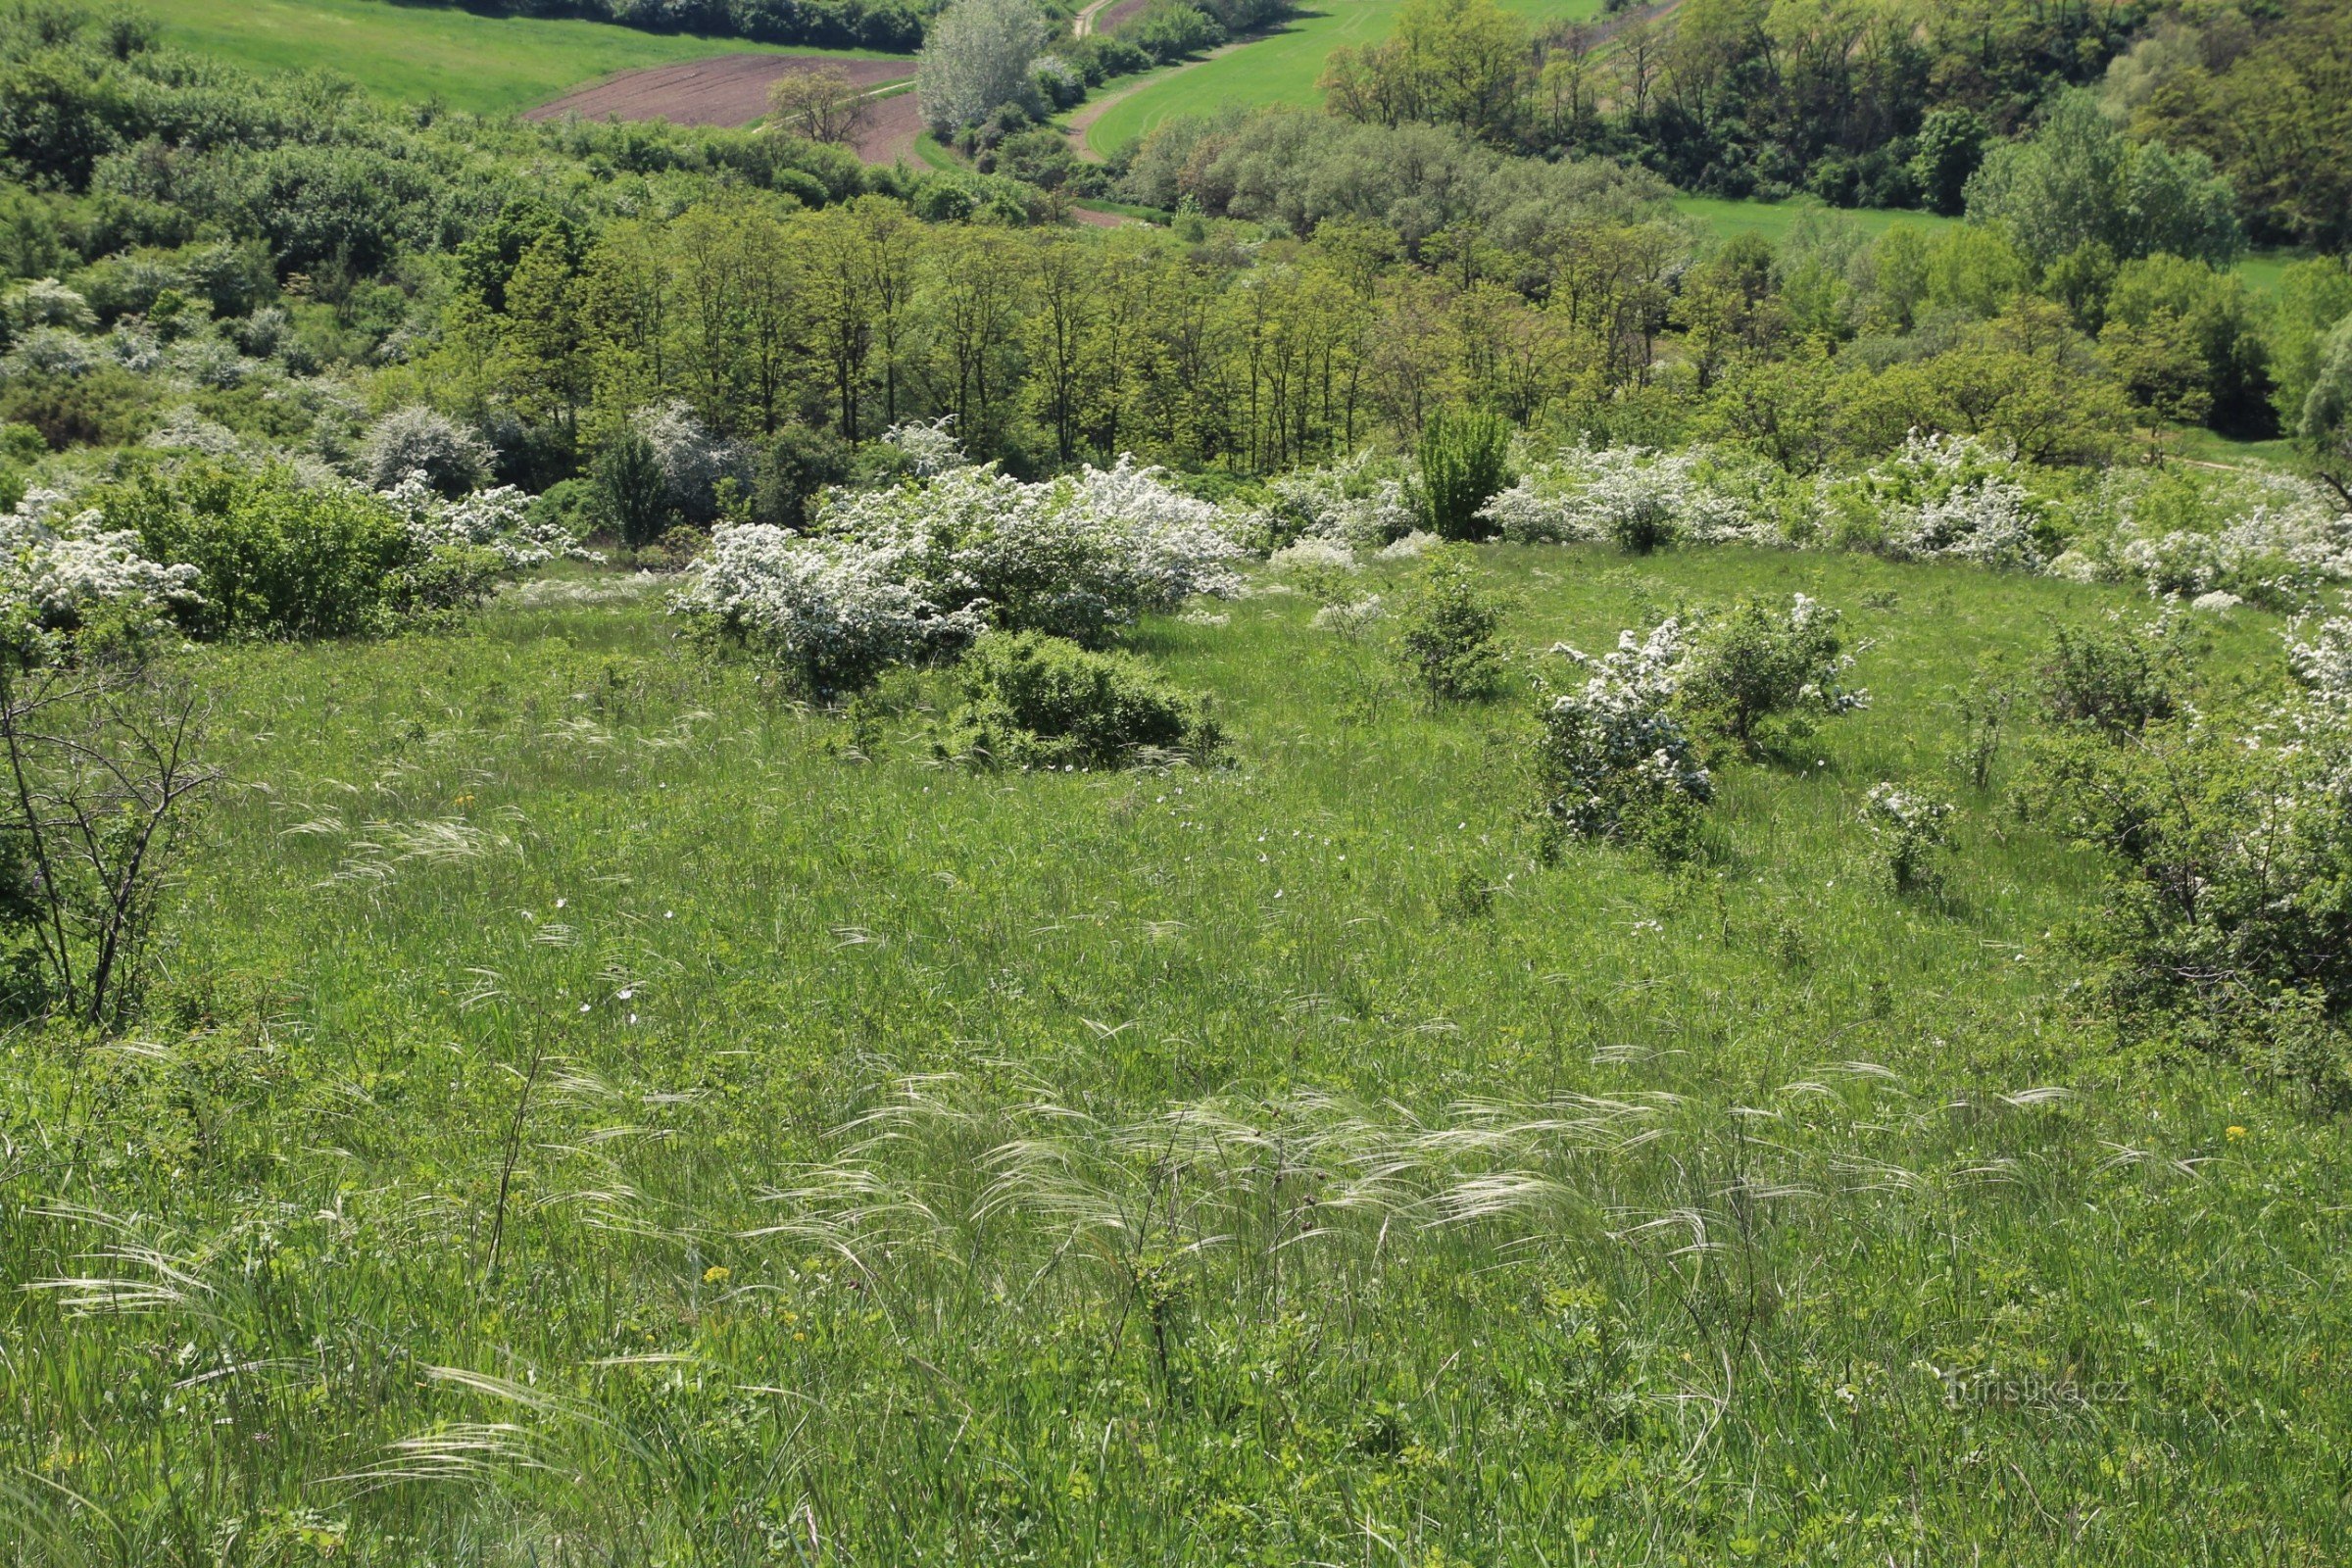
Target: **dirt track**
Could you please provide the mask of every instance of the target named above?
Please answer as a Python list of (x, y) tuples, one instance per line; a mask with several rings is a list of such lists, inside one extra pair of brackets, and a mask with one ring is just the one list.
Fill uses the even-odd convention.
[[(911, 76), (912, 60), (870, 60), (739, 53), (622, 73), (525, 112), (525, 120), (548, 120), (575, 114), (585, 119), (666, 120), (681, 125), (747, 126), (766, 114), (771, 84), (789, 73), (826, 67), (842, 69), (857, 86), (871, 88)], [(878, 101), (874, 121), (878, 126), (901, 98)], [(906, 117), (913, 116), (913, 95), (903, 95)]]

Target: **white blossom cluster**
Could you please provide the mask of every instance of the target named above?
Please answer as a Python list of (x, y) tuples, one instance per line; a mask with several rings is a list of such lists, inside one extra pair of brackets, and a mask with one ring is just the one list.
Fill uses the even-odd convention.
[(1947, 803), (1905, 790), (1891, 782), (1883, 781), (1872, 788), (1861, 814), (1874, 833), (1884, 835), (1907, 835), (1939, 843), (1953, 808)]
[(1353, 551), (1344, 542), (1334, 537), (1311, 535), (1298, 538), (1272, 553), (1268, 560), (1268, 566), (1277, 573), (1312, 572), (1319, 570), (1353, 571), (1356, 564)]
[(905, 537), (862, 539), (839, 535), (803, 536), (765, 523), (718, 527), (710, 550), (696, 563), (689, 585), (673, 600), (676, 609), (702, 616), (793, 663), (805, 688), (820, 695), (861, 685), (889, 664), (914, 661), (959, 647), (987, 627), (986, 612), (979, 605), (945, 610), (922, 589), (922, 542)]
[(2036, 537), (2040, 508), (2017, 466), (1970, 436), (1920, 435), (1914, 430), (1900, 449), (1853, 479), (1829, 481), (1826, 499), (1833, 509), (1860, 506), (1878, 517), (1883, 551), (1899, 559), (1953, 559), (1994, 567), (2040, 569), (2045, 558)]
[[(1831, 656), (1824, 651), (1835, 641), (1835, 629), (1842, 621), (1842, 612), (1800, 592), (1793, 593), (1787, 621), (1790, 645), (1812, 664), (1813, 678), (1801, 685), (1797, 694), (1800, 701), (1832, 715), (1867, 710), (1872, 704), (1868, 688), (1847, 688), (1840, 678), (1857, 666), (1858, 652), (1844, 649)], [(1869, 643), (1860, 646), (1866, 652)]]
[(67, 630), (83, 622), (98, 608), (150, 609), (195, 600), (196, 567), (160, 564), (144, 556), (135, 531), (107, 531), (97, 510), (68, 513), (66, 498), (59, 492), (37, 489), (28, 492), (13, 512), (0, 515), (0, 601), (13, 624), (44, 630)]
[(930, 421), (906, 421), (893, 426), (883, 433), (882, 440), (897, 450), (912, 471), (922, 477), (932, 477), (954, 468), (969, 466), (970, 461), (953, 431), (953, 416)]
[(855, 686), (886, 663), (951, 649), (985, 625), (1044, 631), (1093, 643), (1146, 612), (1170, 611), (1197, 594), (1230, 598), (1241, 586), (1233, 563), (1243, 554), (1210, 506), (1170, 489), (1162, 471), (1122, 457), (1116, 466), (1047, 483), (1027, 484), (988, 466), (953, 466), (930, 478), (882, 491), (832, 491), (807, 536), (765, 526), (721, 527), (676, 607), (784, 654), (817, 690)]
[(1295, 471), (1269, 482), (1267, 503), (1248, 519), (1248, 528), (1265, 540), (1328, 540), (1351, 550), (1380, 550), (1412, 534), (1417, 516), (1403, 477), (1386, 472), (1372, 453), (1365, 452), (1324, 467)]
[(1674, 801), (1702, 805), (1713, 797), (1710, 773), (1700, 764), (1694, 740), (1672, 710), (1686, 645), (1680, 620), (1671, 616), (1640, 638), (1630, 629), (1621, 632), (1616, 650), (1597, 659), (1563, 645), (1553, 651), (1568, 655), (1589, 672), (1581, 687), (1555, 695), (1545, 712), (1540, 755), (1551, 817), (1569, 831), (1583, 837), (1616, 836), (1632, 816)]
[(1360, 637), (1387, 613), (1382, 596), (1374, 593), (1348, 602), (1328, 604), (1317, 610), (1310, 623), (1313, 629), (1330, 631), (1350, 639)]
[(503, 566), (512, 569), (529, 568), (562, 557), (588, 560), (602, 559), (579, 546), (561, 525), (531, 516), (531, 498), (515, 486), (500, 486), (449, 500), (436, 493), (423, 470), (413, 470), (381, 497), (403, 515), (411, 539), (426, 551), (445, 548), (483, 548), (495, 553)]
[(1882, 780), (1871, 791), (1859, 815), (1870, 833), (1895, 892), (1934, 888), (1941, 879), (1932, 862), (1936, 852), (1947, 843), (1947, 822), (1954, 808), (1948, 804)]
[(1702, 446), (1667, 454), (1641, 447), (1597, 448), (1580, 445), (1562, 448), (1552, 461), (1527, 465), (1517, 482), (1489, 501), (1479, 514), (1494, 524), (1505, 539), (1522, 543), (1621, 542), (1646, 548), (1672, 540), (1713, 544), (1760, 537), (1752, 509), (1714, 479), (1717, 455)]
[(2340, 614), (2314, 622), (2307, 616), (2298, 618), (2286, 628), (2289, 668), (2317, 702), (2352, 717), (2352, 615)]
[[(1524, 543), (1618, 543), (1638, 550), (1667, 543), (1743, 542), (1793, 548), (1862, 548), (1905, 560), (1942, 560), (2095, 581), (2138, 581), (2156, 594), (2232, 597), (2277, 605), (2299, 603), (2328, 583), (2352, 581), (2352, 514), (2317, 485), (2278, 472), (2233, 473), (2205, 479), (2182, 527), (2179, 497), (2166, 506), (2150, 496), (2158, 478), (2142, 470), (2117, 470), (2090, 496), (2054, 502), (2037, 493), (2031, 468), (1971, 436), (1912, 434), (1900, 449), (1859, 472), (1825, 474), (1813, 481), (1760, 473), (1754, 465), (1702, 444), (1670, 454), (1637, 448), (1565, 447), (1550, 460), (1521, 464), (1520, 477), (1480, 514), (1507, 539)], [(2222, 597), (2206, 597), (2208, 609), (2229, 608)], [(2056, 536), (2073, 536), (2053, 555)]]

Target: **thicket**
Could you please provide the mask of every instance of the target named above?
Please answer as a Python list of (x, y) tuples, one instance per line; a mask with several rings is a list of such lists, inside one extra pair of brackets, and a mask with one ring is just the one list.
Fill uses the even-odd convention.
[(962, 703), (948, 719), (935, 746), (941, 756), (984, 766), (1101, 769), (1178, 761), (1202, 764), (1214, 758), (1223, 740), (1204, 698), (1177, 687), (1132, 654), (1090, 651), (1064, 639), (1030, 632), (991, 633), (978, 637), (960, 662), (956, 675)]

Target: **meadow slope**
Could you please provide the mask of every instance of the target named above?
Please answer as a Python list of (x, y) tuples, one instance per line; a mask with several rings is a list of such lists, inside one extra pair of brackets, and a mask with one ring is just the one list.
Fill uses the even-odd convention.
[[(44, 1484), (7, 1494), (19, 1539), (70, 1555), (76, 1496), (111, 1499), (105, 1561), (167, 1561), (224, 1532), (377, 1564), (610, 1561), (1303, 1562), (1595, 1561), (2295, 1563), (2337, 1561), (2352, 1372), (2345, 1126), (2308, 1119), (2209, 1063), (2121, 1054), (2079, 1010), (2064, 931), (2097, 902), (2096, 866), (2007, 808), (2011, 750), (1981, 794), (1953, 780), (1953, 686), (1982, 671), (2023, 680), (2051, 631), (2125, 602), (2123, 591), (1838, 556), (1490, 548), (1516, 658), (1563, 639), (1592, 649), (1686, 599), (1802, 589), (1847, 611), (1874, 706), (1725, 771), (1709, 853), (1680, 869), (1601, 847), (1544, 861), (1526, 817), (1531, 697), (1426, 713), (1366, 645), (1310, 628), (1311, 601), (1275, 592), (1141, 628), (1134, 645), (1219, 704), (1233, 761), (1204, 771), (977, 775), (933, 761), (928, 676), (843, 719), (790, 705), (757, 669), (699, 656), (643, 580), (582, 574), (529, 585), (466, 630), (386, 642), (205, 652), (228, 793), (173, 902), (174, 943), (149, 1029), (82, 1056), (18, 1042), (7, 1078), (6, 1441)], [(1959, 799), (1958, 855), (1940, 896), (1886, 892), (1855, 813), (1883, 778)], [(2248, 612), (2217, 622), (2214, 681), (2276, 686), (2276, 622)]]

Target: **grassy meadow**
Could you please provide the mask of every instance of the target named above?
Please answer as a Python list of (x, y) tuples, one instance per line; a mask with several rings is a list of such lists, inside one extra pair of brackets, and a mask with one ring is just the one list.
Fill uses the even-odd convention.
[[(1169, 118), (1215, 113), (1228, 107), (1272, 104), (1314, 105), (1322, 99), (1316, 85), (1334, 49), (1377, 43), (1393, 28), (1401, 0), (1308, 0), (1269, 33), (1203, 62), (1167, 71), (1110, 105), (1085, 133), (1088, 146), (1107, 157)], [(1598, 15), (1599, 0), (1510, 0), (1504, 7), (1541, 24)]]
[(604, 75), (735, 51), (877, 57), (867, 52), (780, 48), (740, 38), (662, 33), (576, 19), (481, 14), (458, 6), (380, 0), (141, 0), (141, 8), (162, 21), (167, 43), (213, 55), (259, 74), (323, 69), (351, 78), (380, 98), (409, 103), (436, 100), (460, 111), (495, 113), (530, 108)]
[[(1533, 698), (1425, 712), (1370, 645), (1310, 628), (1305, 597), (1271, 591), (1138, 630), (1137, 649), (1218, 704), (1231, 762), (1201, 771), (978, 775), (934, 764), (923, 737), (942, 680), (910, 680), (846, 717), (794, 707), (756, 668), (694, 650), (646, 580), (580, 572), (528, 585), (463, 629), (388, 642), (201, 652), (227, 786), (183, 868), (147, 1028), (116, 1045), (12, 1044), (0, 1191), (14, 1216), (0, 1280), (13, 1561), (395, 1564), (909, 1563), (2329, 1563), (2343, 1560), (2352, 1380), (2347, 1135), (2209, 1063), (2126, 1054), (2079, 1013), (2065, 931), (2097, 902), (2098, 868), (2008, 808), (2016, 736), (1981, 794), (1955, 777), (1952, 688), (1982, 671), (2023, 682), (2053, 630), (2126, 601), (2123, 591), (1828, 555), (1490, 549), (1516, 658), (1745, 590), (1806, 591), (1846, 612), (1874, 706), (1724, 771), (1705, 855), (1682, 868), (1582, 846), (1545, 864), (1526, 815)], [(1885, 778), (1958, 801), (1957, 852), (1940, 895), (1886, 892), (1856, 811)], [(2276, 621), (2245, 611), (2215, 622), (2206, 678), (2224, 688), (2282, 680)]]

